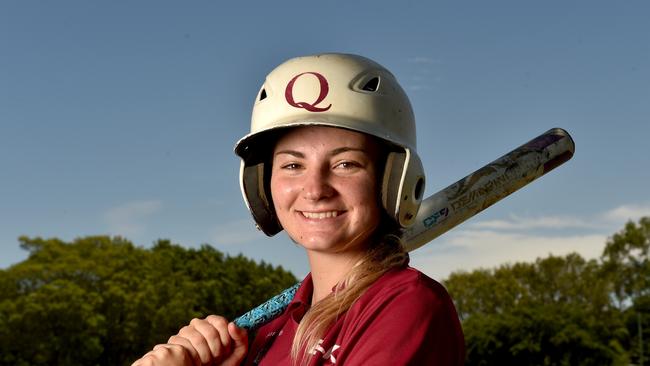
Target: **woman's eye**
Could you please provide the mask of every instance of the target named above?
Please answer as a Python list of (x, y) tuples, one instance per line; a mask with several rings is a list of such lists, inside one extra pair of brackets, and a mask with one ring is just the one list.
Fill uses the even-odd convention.
[(294, 170), (300, 168), (300, 165), (296, 163), (289, 163), (282, 166), (283, 169), (291, 170)]
[(358, 167), (358, 164), (357, 164), (353, 162), (346, 161), (342, 162), (339, 162), (341, 163), (337, 164), (336, 168), (347, 169)]

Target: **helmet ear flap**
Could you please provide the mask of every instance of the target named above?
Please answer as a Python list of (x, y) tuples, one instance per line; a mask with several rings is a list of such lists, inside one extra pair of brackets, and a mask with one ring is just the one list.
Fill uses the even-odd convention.
[(268, 236), (273, 236), (283, 229), (278, 221), (272, 206), (272, 201), (266, 194), (270, 191), (264, 182), (264, 176), (266, 172), (264, 163), (263, 162), (248, 166), (242, 162), (240, 170), (240, 176), (241, 188), (247, 205), (254, 219), (259, 230), (263, 231)]
[(421, 203), (424, 190), (425, 179), (422, 164), (419, 158), (416, 154), (412, 154), (409, 149), (397, 152), (394, 151), (389, 153), (387, 158), (382, 181), (382, 204), (390, 216), (403, 228), (411, 226), (414, 222)]

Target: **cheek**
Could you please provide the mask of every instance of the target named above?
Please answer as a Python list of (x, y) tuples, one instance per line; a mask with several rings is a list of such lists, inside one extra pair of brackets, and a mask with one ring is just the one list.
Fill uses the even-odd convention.
[(282, 200), (282, 195), (278, 185), (277, 179), (272, 176), (270, 184), (270, 189), (271, 199), (275, 208), (276, 212), (278, 209), (279, 204)]
[(379, 196), (379, 192), (374, 181), (369, 181), (362, 183), (364, 184), (350, 185), (347, 187), (356, 187), (349, 190), (349, 197), (355, 201), (355, 205), (362, 208), (362, 210), (364, 217), (363, 219), (369, 222), (373, 222), (378, 221), (381, 214), (382, 207), (381, 206), (381, 200)]
[(271, 196), (275, 210), (278, 212), (287, 211), (287, 205), (291, 200), (292, 192), (294, 191), (288, 182), (284, 181), (280, 178), (276, 178), (272, 177), (270, 185)]

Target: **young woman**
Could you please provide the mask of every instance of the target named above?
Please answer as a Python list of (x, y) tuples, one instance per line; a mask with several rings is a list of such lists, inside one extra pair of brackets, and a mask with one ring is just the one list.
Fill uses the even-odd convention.
[(323, 54), (292, 59), (279, 66), (269, 74), (257, 97), (253, 111), (251, 132), (237, 143), (235, 151), (242, 158), (241, 183), (244, 198), (259, 228), (269, 236), (284, 229), (291, 239), (306, 250), (311, 271), (303, 281), (292, 302), (283, 314), (260, 329), (249, 344), (246, 332), (218, 316), (195, 319), (165, 344), (157, 346), (133, 365), (462, 365), (464, 361), (464, 341), (459, 321), (450, 297), (441, 285), (408, 265), (408, 258), (397, 235), (400, 229), (412, 224), (422, 199), (424, 174), (416, 149), (415, 122), (408, 98), (391, 73), (373, 61), (356, 55)]

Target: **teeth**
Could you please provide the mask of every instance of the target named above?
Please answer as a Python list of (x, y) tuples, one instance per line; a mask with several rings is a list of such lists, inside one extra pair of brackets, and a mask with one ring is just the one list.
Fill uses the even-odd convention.
[(332, 218), (337, 216), (338, 212), (336, 211), (322, 212), (315, 213), (317, 212), (304, 212), (303, 210), (302, 214), (307, 218), (314, 219), (319, 219)]

